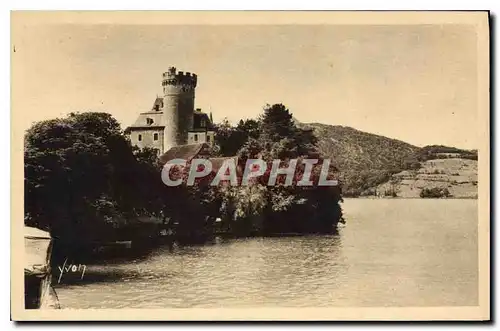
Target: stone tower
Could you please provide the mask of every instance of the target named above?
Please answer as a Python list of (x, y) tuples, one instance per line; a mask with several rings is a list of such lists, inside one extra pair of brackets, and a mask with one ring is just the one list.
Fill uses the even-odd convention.
[(202, 112), (200, 108), (195, 108), (194, 102), (197, 83), (197, 76), (188, 72), (177, 71), (175, 67), (171, 67), (162, 76), (162, 82), (163, 96), (157, 96), (151, 108), (139, 114), (135, 122), (125, 129), (125, 133), (129, 136), (132, 144), (140, 148), (152, 148), (157, 149), (159, 154), (163, 154), (173, 147), (184, 145), (202, 144), (206, 143), (212, 147), (215, 142), (215, 129), (211, 117), (206, 113)]
[(162, 82), (163, 90), (163, 112), (165, 127), (163, 137), (163, 144), (165, 152), (174, 146), (188, 144), (189, 131), (193, 128), (195, 90), (197, 83), (197, 74), (185, 73), (181, 71), (177, 72), (175, 67), (170, 67), (167, 72), (163, 73), (163, 78)]

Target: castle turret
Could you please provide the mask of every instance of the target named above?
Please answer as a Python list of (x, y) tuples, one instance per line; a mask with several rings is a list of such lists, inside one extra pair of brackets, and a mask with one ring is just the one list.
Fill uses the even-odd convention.
[(129, 135), (132, 144), (140, 148), (154, 148), (158, 150), (159, 154), (163, 154), (171, 148), (179, 145), (207, 143), (212, 146), (215, 141), (215, 133), (212, 121), (207, 114), (194, 107), (195, 91), (197, 84), (197, 75), (187, 72), (177, 71), (175, 67), (171, 67), (162, 76), (163, 96), (155, 98), (152, 108), (140, 113), (135, 122), (124, 131)]
[(163, 73), (163, 78), (162, 83), (164, 96), (163, 97), (163, 111), (165, 126), (164, 135), (164, 149), (165, 151), (174, 146), (188, 144), (188, 133), (193, 127), (193, 118), (194, 108), (195, 90), (197, 83), (197, 74), (185, 73), (181, 71), (177, 72), (175, 67), (170, 67), (167, 72)]

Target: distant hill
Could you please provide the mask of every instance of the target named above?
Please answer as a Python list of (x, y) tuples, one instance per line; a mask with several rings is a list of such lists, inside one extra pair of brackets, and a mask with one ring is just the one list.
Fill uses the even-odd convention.
[(477, 198), (478, 194), (477, 186), (478, 182), (477, 175), (477, 161), (464, 158), (441, 158), (428, 160), (422, 163), (422, 167), (417, 170), (405, 170), (393, 175), (390, 180), (376, 187), (374, 191), (378, 196), (395, 196), (407, 198), (416, 198), (421, 197), (425, 189), (429, 198), (432, 192), (446, 192), (450, 197), (461, 198)]
[[(462, 197), (472, 197), (477, 189), (477, 166), (473, 166), (477, 159), (477, 151), (469, 151), (456, 148), (438, 145), (418, 147), (399, 140), (365, 132), (349, 127), (312, 123), (308, 124), (298, 123), (300, 127), (313, 129), (319, 140), (318, 144), (320, 152), (326, 157), (333, 159), (335, 164), (341, 172), (341, 177), (344, 186), (343, 191), (345, 196), (382, 195), (389, 195), (408, 197), (418, 196), (422, 189), (436, 187), (438, 180), (425, 178), (427, 172), (439, 172), (443, 181), (438, 186), (463, 185), (468, 181), (468, 188), (464, 190), (452, 190)], [(460, 177), (461, 182), (457, 181), (458, 166), (465, 164), (468, 168), (466, 177)], [(410, 191), (401, 186), (403, 176), (408, 184), (411, 177), (417, 181)], [(455, 159), (468, 160), (463, 162), (440, 161), (438, 166), (434, 165), (437, 169), (432, 168), (430, 160), (440, 160)], [(443, 178), (445, 174), (453, 175), (457, 178)], [(408, 171), (402, 176), (396, 176), (403, 171)]]

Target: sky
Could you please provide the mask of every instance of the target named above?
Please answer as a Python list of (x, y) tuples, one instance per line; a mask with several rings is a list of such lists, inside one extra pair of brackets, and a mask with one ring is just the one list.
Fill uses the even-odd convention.
[(478, 147), (477, 36), (473, 25), (324, 25), (206, 25), (46, 24), (21, 26), (12, 38), (13, 77), (17, 93), (24, 96), (13, 101), (13, 112), (22, 113), (22, 129), (26, 130), (36, 121), (62, 116), (75, 111), (103, 111), (112, 114), (124, 128), (133, 123), (139, 113), (150, 109), (156, 96), (161, 94), (161, 76), (171, 65), (182, 71), (198, 74), (195, 106), (212, 113), (216, 123), (226, 117), (233, 122), (243, 118), (256, 118), (266, 104), (284, 103), (299, 121), (341, 125), (402, 140), (418, 146), (441, 144), (471, 149)]

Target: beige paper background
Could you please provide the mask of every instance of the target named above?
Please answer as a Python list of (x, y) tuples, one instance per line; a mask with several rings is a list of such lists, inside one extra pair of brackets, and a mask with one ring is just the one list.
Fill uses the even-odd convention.
[[(13, 320), (482, 320), (490, 318), (490, 240), (490, 191), (489, 92), (489, 22), (488, 12), (234, 12), (222, 12), (200, 11), (196, 12), (126, 11), (106, 12), (102, 11), (90, 12), (49, 12), (11, 12), (11, 41), (24, 25), (69, 24), (119, 24), (134, 25), (161, 24), (180, 25), (269, 24), (310, 24), (357, 25), (378, 24), (382, 25), (401, 24), (466, 24), (474, 26), (477, 34), (478, 98), (477, 110), (479, 143), (478, 180), (479, 196), (478, 200), (479, 306), (471, 307), (381, 308), (287, 308), (243, 309), (68, 309), (54, 311), (24, 310), (23, 267), (23, 194), (23, 143), (24, 129), (20, 123), (25, 111), (16, 107), (21, 99), (28, 97), (20, 92), (23, 83), (17, 74), (23, 63), (11, 61), (12, 138), (11, 155), (11, 190), (12, 194), (11, 247), (11, 316)], [(424, 127), (421, 134), (427, 134)]]

